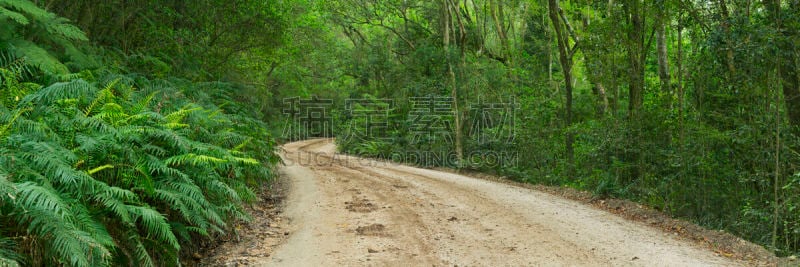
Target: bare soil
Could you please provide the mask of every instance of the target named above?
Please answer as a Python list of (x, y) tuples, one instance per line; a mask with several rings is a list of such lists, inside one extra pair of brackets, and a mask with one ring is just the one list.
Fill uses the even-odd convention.
[(214, 266), (459, 266), (744, 266), (777, 264), (774, 257), (759, 247), (727, 234), (701, 228), (627, 201), (594, 199), (585, 193), (568, 189), (523, 185), (490, 176), (472, 177), (446, 171), (423, 169), (337, 154), (331, 139), (318, 139), (285, 144), (282, 156), (286, 164), (280, 170), (288, 189), (283, 206), (267, 202), (269, 209), (239, 231), (240, 239), (224, 243), (202, 260), (202, 264)]

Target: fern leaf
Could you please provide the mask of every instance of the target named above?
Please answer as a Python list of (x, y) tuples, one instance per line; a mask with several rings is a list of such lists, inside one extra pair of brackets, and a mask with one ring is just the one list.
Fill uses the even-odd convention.
[(56, 16), (40, 8), (35, 4), (27, 0), (0, 0), (0, 6), (18, 11), (24, 13), (28, 14), (35, 19), (39, 20), (46, 19)]
[(106, 164), (106, 165), (101, 166), (91, 169), (86, 172), (90, 175), (91, 175), (100, 171), (107, 169), (114, 168), (114, 166), (110, 164)]
[(29, 182), (25, 182), (16, 185), (19, 198), (18, 204), (21, 211), (20, 223), (28, 225), (28, 232), (40, 237), (49, 236), (45, 245), (52, 253), (73, 266), (89, 266), (105, 262), (111, 253), (88, 233), (80, 230), (71, 222), (74, 218), (73, 213), (57, 193), (50, 189)]
[(31, 182), (23, 182), (25, 183), (16, 184), (18, 200), (22, 207), (27, 207), (29, 210), (33, 208), (50, 212), (57, 215), (63, 219), (67, 216), (66, 205), (58, 194), (52, 190), (35, 184)]
[(21, 102), (27, 104), (48, 105), (60, 100), (67, 99), (89, 99), (94, 96), (96, 88), (87, 82), (81, 79), (80, 79), (69, 82), (62, 82), (56, 83), (41, 89), (35, 93), (27, 96)]
[(68, 19), (61, 17), (57, 17), (53, 16), (46, 24), (46, 29), (50, 34), (57, 35), (61, 36), (67, 39), (72, 40), (88, 41), (88, 39), (84, 32), (80, 30), (77, 26), (70, 24)]
[(147, 234), (152, 236), (172, 247), (176, 250), (180, 248), (177, 239), (171, 230), (170, 226), (167, 222), (166, 218), (159, 212), (149, 207), (135, 206), (127, 205), (129, 212), (135, 216), (135, 221), (138, 221), (141, 226), (145, 229)]
[(152, 259), (144, 245), (141, 241), (138, 234), (134, 231), (130, 231), (128, 234), (128, 242), (133, 243), (134, 251), (135, 255), (135, 259), (138, 263), (140, 265), (147, 267), (151, 267), (155, 265)]
[(8, 18), (14, 21), (19, 24), (24, 25), (25, 25), (29, 24), (29, 20), (23, 15), (19, 13), (9, 10), (3, 7), (0, 7), (0, 19), (7, 18)]
[(0, 126), (0, 139), (1, 139), (7, 135), (11, 127), (17, 119), (21, 116), (23, 112), (27, 111), (27, 109), (19, 109), (14, 115), (5, 125)]
[(134, 114), (143, 112), (149, 105), (152, 100), (158, 92), (159, 91), (156, 91), (151, 93), (144, 98), (138, 101), (132, 108), (132, 113), (135, 113)]
[(174, 112), (171, 113), (165, 116), (165, 118), (168, 122), (175, 123), (179, 123), (189, 114), (203, 109), (199, 107), (195, 107), (193, 108), (183, 108)]
[(18, 57), (24, 58), (30, 64), (46, 72), (56, 74), (65, 74), (69, 72), (68, 68), (51, 54), (46, 50), (31, 42), (19, 39), (15, 39), (10, 41), (9, 42), (11, 52)]
[(119, 79), (116, 79), (110, 83), (103, 89), (97, 94), (97, 96), (87, 108), (85, 109), (84, 113), (87, 117), (88, 116), (90, 115), (94, 107), (98, 105), (101, 101), (105, 101), (108, 98), (113, 98), (113, 94), (111, 90), (119, 81)]
[(230, 157), (236, 162), (238, 162), (243, 164), (256, 165), (260, 164), (261, 163), (257, 160), (252, 158), (234, 157)]
[(174, 166), (187, 164), (195, 166), (216, 163), (222, 163), (227, 162), (226, 160), (210, 156), (204, 155), (199, 155), (192, 153), (187, 154), (179, 155), (171, 157), (165, 160), (165, 164)]
[(135, 193), (116, 187), (111, 187), (103, 192), (95, 195), (94, 199), (110, 211), (120, 219), (122, 223), (130, 225), (134, 224), (133, 218), (130, 214), (128, 208), (123, 201), (126, 199), (135, 199)]

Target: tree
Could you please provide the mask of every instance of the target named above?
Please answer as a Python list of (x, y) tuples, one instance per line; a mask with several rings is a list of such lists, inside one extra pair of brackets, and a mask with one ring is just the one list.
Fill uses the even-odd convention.
[(575, 50), (569, 47), (569, 38), (567, 34), (567, 29), (564, 25), (568, 23), (566, 19), (562, 22), (561, 10), (557, 0), (548, 0), (549, 17), (553, 26), (559, 51), (559, 61), (561, 65), (564, 76), (565, 90), (565, 123), (566, 127), (565, 142), (565, 154), (568, 166), (567, 166), (569, 175), (572, 176), (574, 166), (574, 150), (573, 146), (574, 140), (574, 136), (569, 128), (572, 126), (572, 100), (573, 88), (572, 68), (573, 64), (572, 60)]
[(632, 121), (638, 120), (643, 103), (644, 95), (644, 73), (646, 56), (645, 41), (645, 6), (641, 0), (625, 0), (623, 3), (626, 24), (627, 40), (627, 49), (629, 64), (629, 109), (629, 116)]

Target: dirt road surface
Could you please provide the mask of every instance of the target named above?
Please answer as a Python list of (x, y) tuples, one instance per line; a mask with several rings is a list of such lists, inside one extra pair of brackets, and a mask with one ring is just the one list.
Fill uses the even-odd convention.
[(335, 146), (330, 139), (318, 139), (285, 144), (282, 155), (287, 165), (280, 170), (291, 181), (285, 209), (291, 235), (267, 257), (255, 265), (278, 266), (599, 266), (743, 266), (743, 262), (737, 262), (643, 224), (626, 220), (607, 212), (573, 201), (529, 189), (445, 172), (423, 169), (335, 154)]

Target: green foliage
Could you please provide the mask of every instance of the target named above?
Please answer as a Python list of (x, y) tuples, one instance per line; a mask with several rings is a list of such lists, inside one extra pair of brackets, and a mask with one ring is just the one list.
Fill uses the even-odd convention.
[[(440, 161), (418, 162), (427, 165), (448, 165), (498, 173), (520, 181), (568, 186), (593, 192), (600, 197), (624, 197), (710, 227), (724, 229), (770, 247), (780, 254), (796, 253), (800, 245), (800, 157), (797, 152), (800, 139), (800, 79), (797, 73), (800, 7), (776, 1), (727, 1), (728, 8), (696, 1), (559, 1), (572, 68), (561, 66), (548, 5), (543, 1), (414, 1), (372, 0), (324, 2), (303, 0), (283, 1), (48, 1), (46, 10), (27, 0), (0, 0), (0, 227), (0, 265), (177, 265), (177, 259), (201, 239), (228, 231), (232, 222), (248, 219), (240, 204), (250, 201), (277, 161), (272, 133), (285, 127), (269, 127), (261, 120), (286, 121), (281, 107), (283, 98), (315, 96), (343, 104), (347, 98), (393, 99), (385, 134), (359, 137), (368, 121), (337, 104), (332, 106), (340, 150), (367, 156), (406, 160), (417, 152), (453, 153), (458, 149), (453, 140), (436, 139), (416, 141), (410, 96), (453, 96), (459, 110), (439, 117), (451, 123), (460, 118), (462, 129), (448, 128), (450, 135), (461, 134), (465, 162)], [(518, 100), (514, 121), (482, 127), (481, 103), (501, 103)], [(516, 162), (484, 163), (490, 153), (516, 154)], [(573, 84), (571, 109), (565, 102), (565, 83)], [(512, 130), (513, 140), (485, 139)], [(76, 21), (78, 28), (47, 10)], [(643, 100), (631, 100), (640, 87)], [(660, 74), (667, 64), (671, 80)], [(564, 81), (568, 69), (574, 79)], [(644, 18), (636, 26), (633, 17)], [(81, 29), (90, 35), (92, 47)]]
[[(444, 119), (452, 123), (460, 117), (463, 129), (449, 129), (449, 134), (464, 134), (463, 153), (476, 159), (488, 153), (514, 153), (518, 160), (497, 165), (435, 163), (499, 173), (519, 181), (568, 186), (593, 192), (599, 197), (628, 198), (715, 229), (723, 229), (759, 243), (782, 255), (796, 253), (800, 247), (800, 214), (798, 208), (800, 157), (797, 152), (800, 142), (800, 78), (797, 74), (800, 7), (780, 1), (745, 2), (721, 1), (710, 6), (701, 1), (588, 1), (556, 1), (560, 9), (556, 18), (564, 27), (573, 80), (566, 81), (547, 1), (501, 1), (441, 2), (364, 0), (326, 4), (331, 23), (341, 28), (346, 49), (337, 51), (340, 68), (352, 79), (350, 87), (339, 89), (350, 97), (365, 95), (393, 99), (398, 105), (392, 114), (390, 134), (379, 138), (345, 139), (364, 128), (350, 129), (351, 125), (365, 125), (364, 119), (341, 114), (337, 143), (342, 151), (373, 157), (457, 150), (453, 141), (433, 140), (412, 144), (409, 98), (429, 95), (454, 96), (460, 110)], [(520, 104), (515, 117), (513, 142), (487, 141), (482, 137), (503, 131), (501, 126), (472, 131), (475, 121), (482, 118), (472, 111), (483, 102), (504, 102), (513, 96)], [(566, 102), (565, 83), (573, 84), (569, 111)], [(302, 70), (316, 71), (313, 65), (299, 61)], [(641, 106), (631, 100), (641, 87)]]
[(0, 266), (59, 266), (174, 266), (202, 240), (230, 231), (233, 223), (250, 219), (242, 206), (257, 197), (252, 188), (258, 188), (273, 176), (272, 168), (279, 160), (274, 152), (275, 146), (265, 123), (254, 117), (258, 111), (234, 98), (237, 85), (220, 82), (209, 83), (195, 82), (167, 76), (168, 70), (153, 73), (149, 79), (137, 74), (119, 74), (121, 67), (110, 67), (70, 74), (70, 68), (80, 69), (94, 66), (74, 43), (88, 40), (83, 32), (65, 19), (38, 7), (29, 1), (0, 1), (0, 81)]
[[(227, 78), (235, 78), (248, 69), (239, 67), (239, 63), (268, 58), (276, 48), (283, 44), (283, 37), (290, 15), (288, 2), (239, 0), (186, 2), (169, 0), (97, 1), (56, 0), (47, 2), (47, 6), (61, 15), (76, 22), (77, 26), (89, 33), (93, 42), (103, 47), (116, 50), (130, 57), (129, 71), (136, 72), (164, 79), (169, 75), (199, 80)], [(250, 58), (256, 54), (258, 58)]]
[[(88, 41), (86, 35), (78, 28), (65, 19), (38, 7), (28, 0), (5, 0), (0, 2), (0, 19), (3, 23), (0, 27), (0, 50), (14, 57), (24, 60), (27, 64), (47, 73), (60, 75), (67, 74), (69, 70), (59, 57), (68, 58), (74, 60), (86, 60), (84, 55), (75, 48), (73, 41)], [(64, 49), (65, 53), (54, 53), (52, 49), (46, 49), (51, 46), (56, 46)], [(2, 60), (9, 63), (9, 57), (5, 55)], [(36, 42), (30, 40), (37, 40)]]
[[(187, 244), (198, 238), (226, 231), (230, 222), (248, 219), (240, 205), (254, 198), (254, 193), (247, 185), (257, 185), (272, 174), (267, 164), (277, 162), (271, 151), (273, 144), (268, 141), (248, 146), (243, 140), (263, 137), (255, 130), (241, 131), (249, 126), (264, 127), (254, 122), (241, 121), (236, 115), (226, 115), (212, 103), (202, 101), (203, 107), (182, 96), (184, 92), (165, 81), (153, 81), (126, 76), (117, 76), (97, 81), (76, 80), (49, 85), (24, 97), (16, 108), (2, 108), (1, 124), (7, 126), (0, 144), (3, 156), (0, 160), (4, 199), (0, 215), (0, 232), (22, 242), (15, 251), (22, 255), (44, 255), (24, 260), (36, 264), (65, 264), (77, 266), (114, 265), (118, 264), (175, 265), (182, 243)], [(237, 131), (227, 126), (238, 123), (244, 126)], [(162, 102), (152, 103), (153, 95), (159, 95)]]

